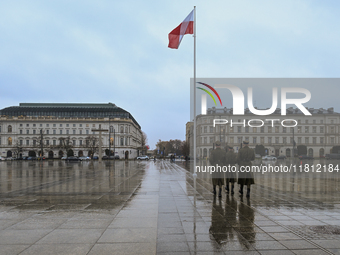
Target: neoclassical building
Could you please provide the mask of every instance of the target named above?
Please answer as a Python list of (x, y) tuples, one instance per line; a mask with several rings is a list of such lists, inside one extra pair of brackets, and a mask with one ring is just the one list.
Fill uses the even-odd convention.
[[(41, 155), (41, 149), (45, 158), (59, 158), (65, 156), (65, 151), (71, 149), (75, 156), (89, 156), (93, 153), (91, 144), (98, 142), (99, 133), (92, 131), (98, 129), (108, 130), (102, 132), (102, 141), (103, 155), (105, 155), (105, 150), (111, 150), (111, 155), (119, 155), (120, 158), (134, 158), (138, 156), (141, 145), (142, 134), (141, 127), (130, 113), (112, 103), (104, 104), (50, 103), (20, 103), (19, 106), (11, 106), (0, 110), (0, 156), (6, 157), (37, 156)], [(94, 155), (99, 155), (95, 151)]]
[[(318, 157), (328, 154), (333, 146), (340, 144), (340, 114), (335, 112), (333, 108), (325, 109), (321, 108), (319, 109), (307, 108), (312, 115), (308, 116), (304, 115), (299, 109), (288, 108), (285, 116), (281, 116), (281, 110), (277, 109), (274, 113), (268, 116), (256, 116), (247, 109), (245, 111), (245, 115), (239, 116), (232, 114), (232, 109), (223, 108), (219, 109), (214, 107), (208, 109), (206, 115), (197, 115), (197, 139), (196, 141), (198, 157), (208, 157), (214, 146), (215, 141), (219, 141), (224, 145), (233, 146), (236, 153), (240, 147), (243, 140), (249, 141), (249, 145), (252, 149), (257, 145), (262, 144), (266, 149), (268, 155), (285, 155), (289, 157), (292, 155), (293, 147), (293, 139), (295, 142), (295, 150), (299, 144), (307, 146), (307, 154), (311, 156)], [(191, 154), (193, 151), (193, 141), (191, 138)], [(193, 133), (193, 127), (190, 132)]]

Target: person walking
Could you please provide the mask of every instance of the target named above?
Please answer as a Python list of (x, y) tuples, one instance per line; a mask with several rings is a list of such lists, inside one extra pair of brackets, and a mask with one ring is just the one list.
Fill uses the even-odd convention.
[[(211, 153), (209, 159), (210, 164), (216, 168), (217, 170), (217, 165), (221, 167), (225, 166), (226, 158), (226, 151), (222, 149), (221, 148), (221, 143), (218, 141), (215, 143), (216, 147)], [(219, 195), (217, 196), (221, 197), (222, 195), (222, 187), (224, 184), (224, 179), (222, 173), (220, 173), (216, 171), (212, 173), (213, 192), (216, 196), (216, 185), (220, 186), (219, 187)]]
[[(229, 192), (229, 182), (231, 185), (231, 193), (233, 196), (234, 192), (234, 184), (236, 181), (236, 173), (234, 172), (228, 171), (226, 174), (226, 180), (225, 189), (228, 194)], [(236, 161), (237, 157), (234, 152), (233, 147), (228, 146), (228, 151), (226, 155), (226, 165), (228, 168), (229, 169), (236, 164)], [(230, 168), (229, 166), (230, 164)]]
[[(254, 150), (253, 150), (248, 147), (249, 143), (248, 141), (243, 141), (243, 146), (244, 147), (239, 150), (237, 158), (237, 162), (239, 166), (239, 170), (245, 169), (243, 168), (247, 166), (252, 166), (251, 160), (255, 160), (255, 155)], [(239, 191), (242, 196), (243, 194), (243, 188), (245, 184), (247, 187), (247, 192), (246, 197), (250, 197), (250, 185), (255, 184), (254, 180), (254, 176), (252, 172), (242, 172), (240, 170), (239, 174), (238, 179), (238, 184), (240, 185), (240, 189)]]

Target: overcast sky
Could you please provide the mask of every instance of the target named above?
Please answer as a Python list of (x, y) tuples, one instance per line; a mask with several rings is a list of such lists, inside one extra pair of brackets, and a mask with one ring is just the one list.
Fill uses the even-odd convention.
[[(35, 1), (0, 1), (0, 108), (17, 105), (22, 102), (73, 103), (106, 103), (111, 102), (131, 113), (139, 123), (147, 134), (150, 147), (154, 149), (157, 140), (185, 139), (185, 124), (190, 118), (190, 79), (193, 75), (193, 35), (185, 35), (178, 50), (168, 49), (168, 33), (182, 22), (196, 4), (197, 8), (197, 77), (235, 77), (239, 78), (268, 77), (339, 77), (340, 63), (340, 1), (291, 0), (281, 1), (242, 1), (228, 0), (200, 1), (188, 0), (184, 1), (170, 0), (116, 1), (110, 0), (82, 1)], [(320, 94), (340, 95), (340, 87), (331, 88), (320, 87)], [(325, 108), (334, 107), (336, 111), (340, 111), (340, 106), (326, 101), (316, 104)]]

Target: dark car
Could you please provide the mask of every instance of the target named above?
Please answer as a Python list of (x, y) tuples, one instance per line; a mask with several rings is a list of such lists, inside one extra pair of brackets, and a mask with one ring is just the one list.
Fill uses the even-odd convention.
[(98, 160), (100, 158), (97, 156), (93, 156), (92, 160), (93, 159), (94, 160)]
[(340, 159), (340, 154), (333, 153), (331, 154), (326, 154), (325, 157), (327, 159)]
[(311, 156), (305, 155), (300, 155), (299, 158), (301, 160), (310, 160), (315, 159)]
[(281, 155), (276, 158), (278, 159), (286, 159), (287, 157), (283, 155)]
[(69, 156), (71, 157), (67, 157), (66, 161), (69, 162), (77, 162), (81, 160), (79, 158), (74, 156)]

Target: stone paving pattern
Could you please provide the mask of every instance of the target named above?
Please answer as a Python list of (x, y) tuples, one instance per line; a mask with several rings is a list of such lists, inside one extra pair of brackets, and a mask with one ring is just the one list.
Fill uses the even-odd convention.
[(323, 185), (315, 190), (304, 187), (311, 184), (305, 181), (298, 184), (298, 189), (305, 191), (291, 191), (278, 188), (277, 181), (253, 185), (250, 200), (239, 196), (236, 191), (233, 196), (224, 193), (221, 199), (212, 195), (210, 179), (198, 178), (195, 193), (192, 174), (188, 170), (187, 162), (170, 163), (169, 161), (143, 162), (126, 161), (95, 163), (75, 163), (49, 162), (0, 162), (0, 254), (149, 254), (333, 254), (340, 254), (340, 235), (336, 231), (340, 224), (339, 196), (338, 192), (339, 184), (338, 179), (334, 178), (323, 180)]

